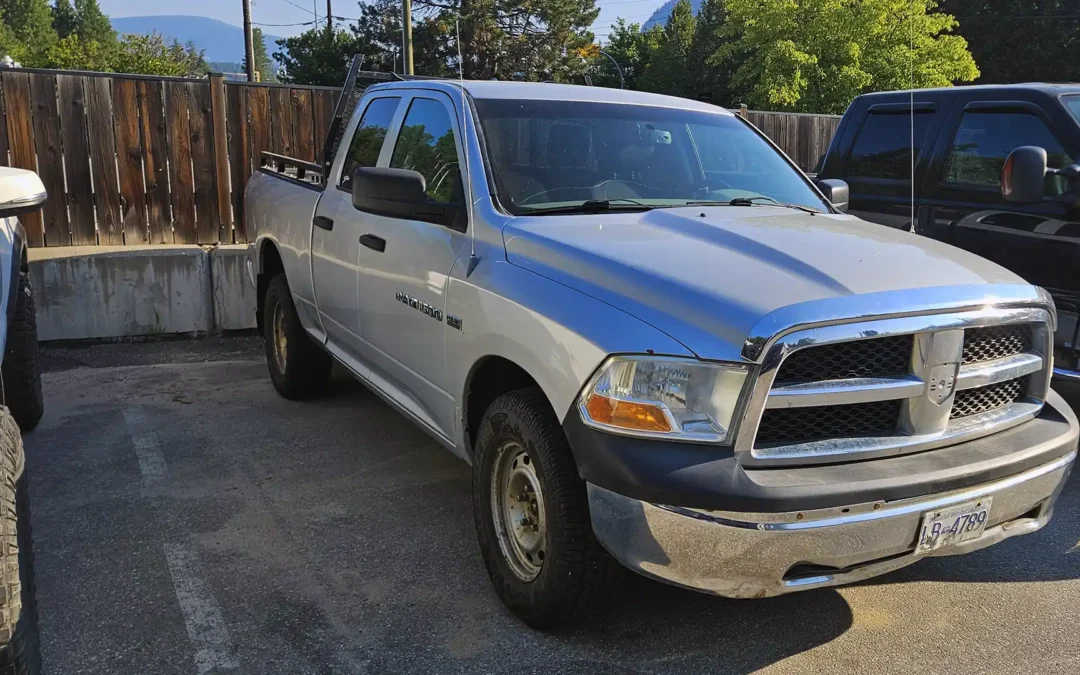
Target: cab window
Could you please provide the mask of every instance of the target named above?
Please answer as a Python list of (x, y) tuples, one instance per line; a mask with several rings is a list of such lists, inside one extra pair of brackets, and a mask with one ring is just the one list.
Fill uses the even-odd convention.
[(871, 112), (861, 126), (850, 156), (845, 174), (851, 176), (890, 179), (907, 181), (911, 180), (912, 144), (917, 157), (934, 112), (928, 111), (914, 113), (881, 113)]
[[(1061, 168), (1073, 162), (1044, 122), (1036, 115), (1023, 112), (966, 112), (954, 136), (942, 181), (948, 185), (998, 189), (1001, 171), (1010, 152), (1020, 146), (1029, 145), (1043, 147), (1047, 151), (1049, 168)], [(1067, 182), (1061, 177), (1047, 176), (1046, 195), (1060, 195), (1068, 188)]]
[(425, 177), (427, 197), (433, 201), (446, 203), (462, 201), (460, 176), (457, 152), (451, 118), (445, 105), (439, 101), (425, 98), (415, 98), (410, 105), (396, 143), (391, 161), (390, 167), (417, 171)]
[(354, 133), (345, 162), (340, 183), (343, 189), (351, 189), (352, 176), (357, 168), (375, 167), (390, 124), (400, 102), (400, 97), (376, 98), (369, 103)]

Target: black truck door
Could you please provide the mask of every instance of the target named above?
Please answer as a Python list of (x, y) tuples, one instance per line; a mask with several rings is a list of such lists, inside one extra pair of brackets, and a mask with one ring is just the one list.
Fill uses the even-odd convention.
[[(1000, 172), (1009, 153), (1018, 146), (1033, 145), (1046, 148), (1051, 168), (1062, 168), (1080, 159), (1065, 149), (1051, 117), (1036, 103), (1025, 101), (994, 101), (978, 100), (954, 105), (933, 154), (933, 161), (926, 177), (917, 232), (936, 238), (996, 262), (1051, 292), (1062, 315), (1061, 328), (1075, 327), (1075, 313), (1080, 305), (1080, 212), (1052, 199), (1069, 187), (1062, 177), (1047, 177), (1045, 201), (1037, 204), (1010, 204), (1000, 196)], [(1074, 336), (1059, 334), (1059, 346), (1073, 347)]]

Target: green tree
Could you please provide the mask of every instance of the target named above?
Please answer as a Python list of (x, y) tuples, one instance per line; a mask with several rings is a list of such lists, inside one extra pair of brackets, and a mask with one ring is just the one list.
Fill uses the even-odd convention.
[(0, 18), (10, 30), (10, 47), (8, 51), (12, 57), (28, 66), (40, 65), (44, 60), (49, 48), (59, 39), (52, 25), (52, 11), (46, 0), (0, 0)]
[[(1080, 82), (1080, 36), (1080, 23), (1076, 19), (1078, 5), (1076, 0), (941, 0), (941, 9), (960, 18), (956, 32), (966, 39), (981, 73), (978, 83), (1011, 83), (1036, 81), (1057, 82)], [(1055, 16), (1073, 17), (1055, 20)]]
[(952, 16), (933, 11), (937, 4), (930, 0), (726, 0), (727, 18), (720, 33), (725, 42), (709, 61), (713, 65), (735, 64), (732, 85), (735, 94), (754, 108), (823, 113), (841, 113), (855, 96), (868, 91), (945, 86), (975, 79), (980, 74), (962, 36), (948, 34), (958, 24)]
[(53, 10), (53, 26), (55, 30), (60, 38), (65, 38), (76, 32), (77, 15), (74, 6), (70, 0), (56, 0)]
[(280, 40), (276, 43), (283, 50), (274, 52), (273, 57), (281, 66), (280, 78), (285, 82), (315, 85), (341, 86), (346, 78), (353, 55), (359, 52), (357, 41), (351, 31), (336, 29), (329, 36), (324, 28), (314, 28), (296, 36)]
[(80, 39), (86, 41), (96, 41), (104, 45), (110, 45), (116, 41), (116, 33), (113, 29), (109, 18), (101, 11), (97, 0), (74, 0), (74, 15), (75, 19), (73, 32), (79, 35)]
[[(657, 49), (663, 34), (663, 26), (654, 26), (647, 31), (641, 31), (641, 25), (636, 23), (629, 24), (621, 18), (615, 21), (603, 49), (621, 66), (627, 89), (640, 89), (640, 81), (647, 69), (650, 61)], [(618, 87), (620, 83), (619, 76), (608, 59), (598, 53), (591, 61), (589, 71), (594, 83), (599, 86)]]
[[(266, 82), (274, 82), (278, 81), (275, 70), (268, 55), (263, 32), (261, 28), (255, 27), (252, 32), (252, 38), (255, 70), (260, 74), (261, 81)], [(241, 70), (246, 71), (246, 55), (242, 62)]]
[(733, 72), (730, 61), (725, 61), (714, 64), (710, 62), (711, 57), (718, 52), (723, 43), (721, 33), (726, 17), (725, 0), (704, 0), (697, 17), (696, 27), (688, 59), (689, 83), (690, 95), (699, 97), (719, 105), (729, 106), (735, 104), (730, 85)]
[(202, 77), (207, 74), (208, 68), (203, 52), (195, 48), (194, 44), (190, 42), (185, 45), (176, 40), (169, 41), (159, 33), (154, 32), (149, 35), (140, 35), (130, 34), (122, 36), (113, 54), (112, 67), (116, 72), (183, 77)]
[(696, 29), (696, 20), (689, 0), (678, 0), (669, 15), (657, 48), (652, 56), (639, 85), (644, 90), (680, 96), (686, 96), (690, 93), (689, 58)]

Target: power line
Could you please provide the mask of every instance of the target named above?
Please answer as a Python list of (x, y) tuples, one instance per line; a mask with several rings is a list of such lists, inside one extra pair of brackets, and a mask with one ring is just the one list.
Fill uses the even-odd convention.
[(307, 13), (311, 13), (317, 17), (319, 15), (313, 9), (309, 9), (302, 6), (291, 0), (282, 0), (282, 1), (299, 9)]

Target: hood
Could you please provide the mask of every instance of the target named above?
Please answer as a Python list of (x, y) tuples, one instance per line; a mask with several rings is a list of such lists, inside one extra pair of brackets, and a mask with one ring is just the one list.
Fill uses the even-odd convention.
[(1019, 277), (994, 263), (934, 240), (839, 214), (814, 215), (777, 207), (687, 207), (628, 213), (520, 217), (510, 220), (503, 229), (507, 261), (570, 286), (629, 313), (667, 333), (702, 358), (736, 360), (752, 327), (772, 311), (794, 304), (868, 293), (946, 286), (1024, 283)]

